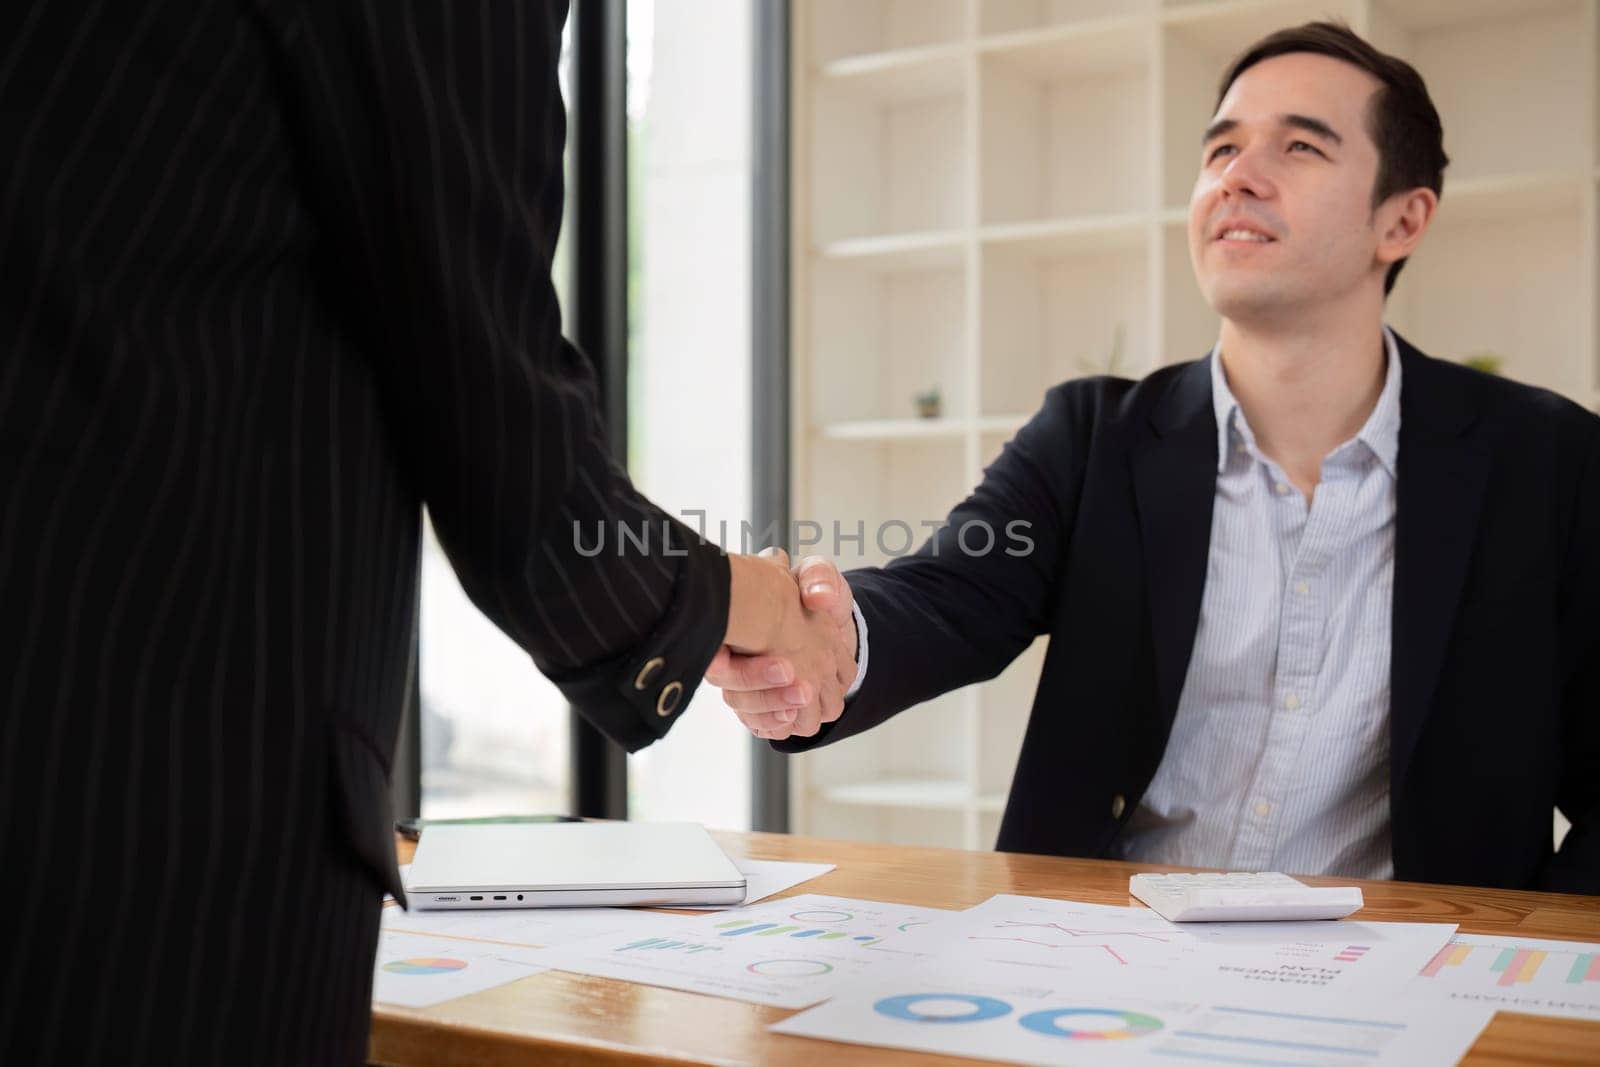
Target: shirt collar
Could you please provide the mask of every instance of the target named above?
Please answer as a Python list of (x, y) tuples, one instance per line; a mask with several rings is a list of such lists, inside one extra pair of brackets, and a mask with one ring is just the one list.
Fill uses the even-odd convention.
[[(1401, 364), (1395, 335), (1384, 325), (1383, 330), (1387, 360), (1385, 382), (1375, 407), (1356, 437), (1370, 449), (1392, 477), (1397, 477), (1398, 440), (1400, 425)], [(1214, 346), (1210, 356), (1213, 406), (1218, 433), (1218, 473), (1224, 473), (1230, 454), (1230, 433), (1237, 417), (1237, 428), (1244, 440), (1252, 444), (1254, 439), (1243, 414), (1227, 383), (1218, 346)]]

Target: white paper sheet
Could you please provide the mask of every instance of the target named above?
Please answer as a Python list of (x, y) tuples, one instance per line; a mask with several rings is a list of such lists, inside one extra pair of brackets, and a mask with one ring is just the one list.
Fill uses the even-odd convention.
[(1292, 1067), (1359, 1064), (1422, 1067), (1457, 1063), (1493, 1015), (1482, 1006), (1442, 1003), (1401, 1007), (1376, 1001), (1343, 1004), (1340, 1012), (1316, 1012), (1284, 1005), (1282, 992), (1245, 999), (1163, 997), (1105, 990), (983, 985), (971, 982), (906, 980), (885, 984), (875, 979), (841, 988), (832, 1000), (770, 1027), (773, 1032), (851, 1043), (1039, 1065), (1222, 1063)]
[(1345, 993), (1376, 995), (1405, 986), (1453, 935), (1454, 925), (1333, 922), (1171, 924), (1146, 908), (1117, 907), (1001, 894), (907, 938), (902, 947), (933, 957), (928, 974), (1004, 984), (1021, 982), (1146, 992), (1158, 988), (1183, 993), (1201, 987), (1213, 995), (1248, 995), (1254, 990), (1289, 989), (1316, 998)]
[(1539, 940), (1499, 935), (1457, 934), (1420, 972), (1406, 991), (1408, 996), (1438, 998), (1482, 1005), (1503, 1010), (1600, 1021), (1600, 944), (1553, 940)]
[[(834, 864), (755, 860), (739, 857), (730, 857), (748, 881), (747, 897), (739, 907), (749, 906), (771, 896), (834, 870)], [(681, 910), (704, 911), (718, 911), (729, 910), (727, 905), (686, 906)]]
[(672, 916), (636, 910), (608, 908), (586, 909), (554, 909), (420, 910), (404, 911), (395, 906), (383, 909), (382, 928), (386, 931), (405, 932), (479, 944), (509, 959), (542, 966), (545, 948), (606, 936), (630, 936)]
[(896, 947), (907, 931), (944, 918), (951, 912), (904, 905), (809, 894), (706, 916), (655, 915), (653, 927), (551, 949), (539, 957), (544, 964), (557, 969), (784, 1007), (803, 1007), (827, 998), (841, 983), (901, 962), (916, 960)]
[(470, 994), (540, 973), (545, 968), (505, 957), (496, 946), (453, 939), (436, 938), (402, 931), (382, 930), (380, 934), (374, 967), (373, 1002), (413, 1007), (423, 1007)]

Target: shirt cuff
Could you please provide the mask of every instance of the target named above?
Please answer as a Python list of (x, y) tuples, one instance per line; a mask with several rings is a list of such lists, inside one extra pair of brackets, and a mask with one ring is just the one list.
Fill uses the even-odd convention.
[(844, 695), (846, 702), (854, 697), (861, 687), (865, 679), (868, 666), (869, 653), (868, 628), (858, 602), (853, 602), (852, 609), (857, 636), (857, 670), (853, 683)]

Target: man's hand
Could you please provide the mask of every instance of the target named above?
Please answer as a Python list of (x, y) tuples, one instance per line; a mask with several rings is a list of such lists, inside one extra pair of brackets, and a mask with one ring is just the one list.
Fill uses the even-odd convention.
[[(821, 557), (805, 557), (789, 571), (787, 555), (780, 549), (770, 549), (760, 554), (781, 569), (790, 596), (779, 599), (784, 610), (791, 603), (800, 610), (801, 627), (780, 638), (778, 631), (756, 655), (754, 649), (724, 646), (710, 665), (705, 679), (723, 690), (724, 700), (755, 736), (772, 740), (814, 735), (824, 723), (834, 721), (843, 711), (843, 695), (856, 675), (856, 631), (852, 612), (853, 598), (847, 582), (831, 562)], [(784, 645), (801, 634), (799, 646)]]

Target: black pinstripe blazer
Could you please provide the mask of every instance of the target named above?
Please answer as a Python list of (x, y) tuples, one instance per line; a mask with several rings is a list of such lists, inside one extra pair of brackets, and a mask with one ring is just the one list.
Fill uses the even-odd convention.
[[(326, 1010), (317, 983), (335, 981), (364, 1018), (374, 916), (330, 930), (296, 916), (301, 894), (327, 893), (304, 869), (357, 858), (372, 911), (379, 882), (396, 891), (386, 784), (414, 635), (420, 511), (424, 503), (468, 594), (602, 730), (632, 750), (664, 734), (723, 637), (728, 591), (727, 560), (641, 498), (606, 455), (587, 361), (564, 339), (549, 270), (562, 207), (563, 109), (555, 74), (565, 3), (480, 4), (384, 0), (83, 0), (25, 0), (0, 12), (0, 610), (6, 623), (0, 645), (0, 863), (8, 870), (0, 974), (0, 1060), (19, 1026), (62, 1050), (81, 1038), (91, 1053), (175, 1032), (192, 1058), (210, 1058), (205, 1041), (270, 1030), (295, 1010)], [(575, 546), (573, 525), (649, 523), (652, 551), (588, 558)], [(365, 947), (367, 958), (338, 980), (294, 939)]]

